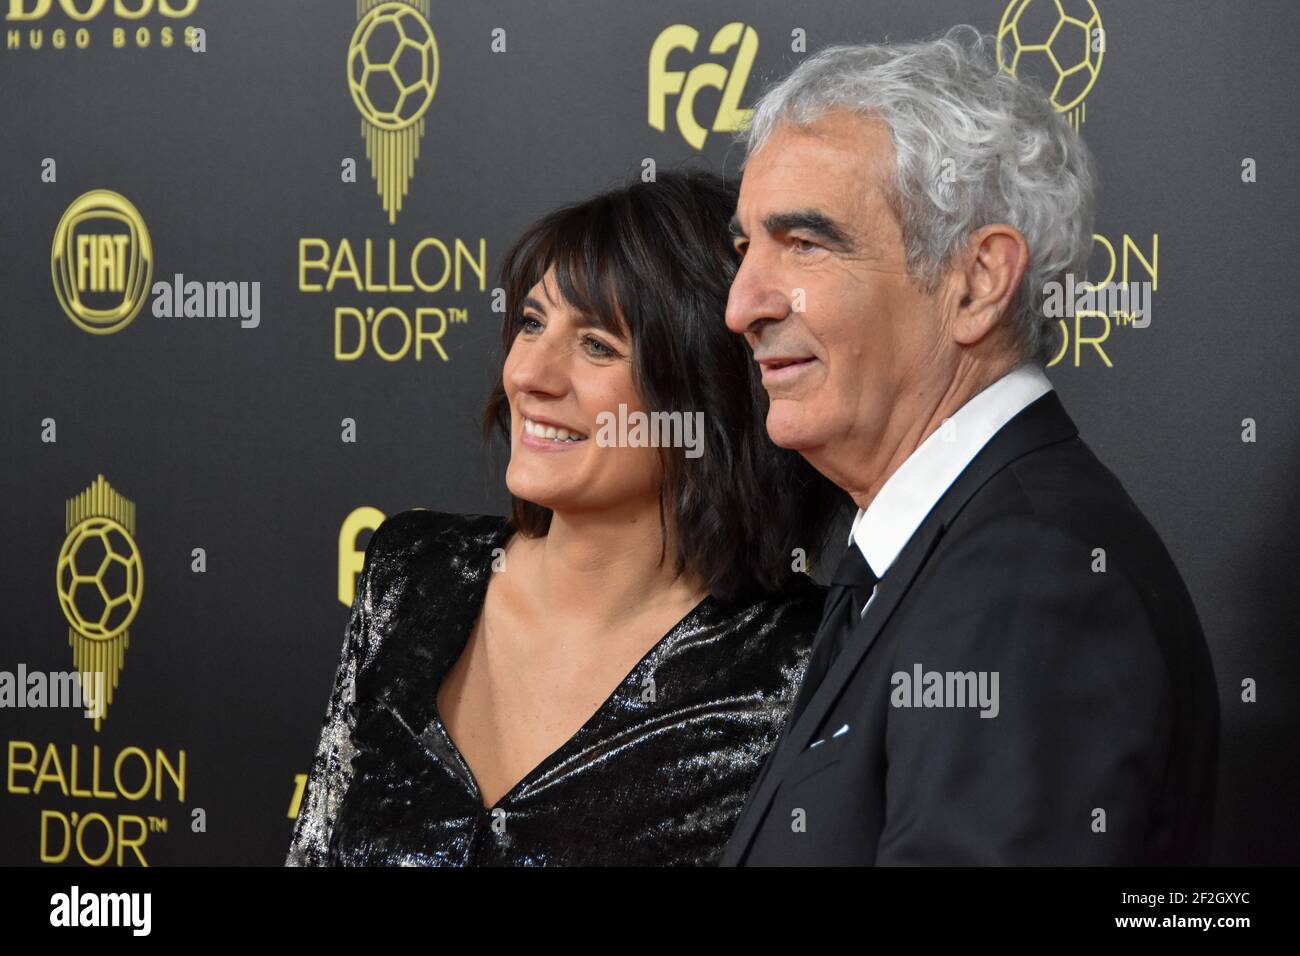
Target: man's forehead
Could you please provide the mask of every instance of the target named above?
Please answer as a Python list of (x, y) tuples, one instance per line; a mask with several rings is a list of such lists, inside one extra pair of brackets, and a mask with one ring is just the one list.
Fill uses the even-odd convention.
[(863, 214), (884, 203), (879, 187), (883, 174), (893, 167), (892, 145), (887, 128), (878, 120), (838, 110), (803, 128), (786, 123), (779, 124), (762, 147), (749, 157), (742, 174), (736, 218), (747, 228), (755, 228), (748, 220), (796, 209), (819, 209), (829, 214)]
[(748, 158), (745, 168), (758, 167), (762, 169), (787, 167), (794, 164), (806, 167), (873, 168), (893, 161), (893, 147), (888, 126), (881, 120), (846, 110), (835, 110), (804, 126), (782, 121), (776, 125), (761, 147)]

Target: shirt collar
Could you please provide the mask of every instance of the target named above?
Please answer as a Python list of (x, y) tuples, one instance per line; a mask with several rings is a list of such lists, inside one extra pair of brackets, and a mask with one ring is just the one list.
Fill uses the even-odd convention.
[(969, 399), (905, 460), (884, 484), (866, 510), (859, 509), (850, 530), (849, 542), (856, 543), (876, 576), (881, 578), (941, 497), (988, 441), (1010, 420), (1053, 387), (1042, 368), (1032, 362), (1019, 365)]

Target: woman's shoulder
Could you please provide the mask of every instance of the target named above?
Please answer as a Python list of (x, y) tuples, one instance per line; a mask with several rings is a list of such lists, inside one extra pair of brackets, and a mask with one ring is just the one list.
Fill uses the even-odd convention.
[(807, 573), (792, 573), (781, 590), (773, 593), (759, 594), (741, 598), (731, 604), (723, 604), (724, 607), (734, 608), (739, 611), (762, 612), (794, 620), (812, 617), (819, 620), (828, 588), (819, 584)]
[(494, 558), (493, 549), (508, 537), (508, 520), (501, 516), (451, 513), (415, 508), (397, 513), (383, 521), (372, 534), (365, 550), (359, 590), (365, 590), (369, 604), (390, 613), (399, 609), (408, 593), (422, 599), (433, 593), (455, 600), (456, 581), (467, 585), (490, 569)]
[(458, 544), (467, 539), (490, 537), (500, 532), (508, 521), (499, 515), (464, 514), (436, 511), (423, 508), (412, 508), (390, 516), (379, 525), (372, 538), (379, 538), (386, 547), (407, 547), (414, 545)]
[(808, 662), (821, 619), (825, 589), (804, 574), (796, 574), (779, 593), (740, 595), (724, 598), (712, 594), (703, 613), (683, 629), (664, 660), (655, 663), (656, 682), (692, 699), (722, 702), (748, 701), (745, 706), (764, 713), (764, 719), (750, 724), (750, 731), (774, 734), (779, 729)]
[(459, 514), (414, 507), (390, 516), (373, 532), (366, 550), (365, 564), (406, 569), (414, 562), (465, 559), (478, 556), (504, 536), (509, 520), (500, 516), (476, 514)]
[(782, 658), (791, 653), (801, 654), (809, 648), (820, 625), (827, 589), (805, 574), (795, 573), (780, 592), (746, 596), (716, 603), (715, 611), (728, 625), (749, 638), (745, 643), (754, 653), (763, 654), (775, 653)]
[(466, 620), (471, 626), (479, 608), (474, 599), (493, 570), (494, 548), (508, 537), (508, 521), (505, 517), (475, 514), (457, 514), (418, 508), (400, 512), (384, 520), (370, 537), (354, 602), (354, 624), (361, 644), (359, 680), (369, 687), (399, 682), (401, 673), (387, 673), (376, 661), (441, 649), (443, 635), (458, 635)]

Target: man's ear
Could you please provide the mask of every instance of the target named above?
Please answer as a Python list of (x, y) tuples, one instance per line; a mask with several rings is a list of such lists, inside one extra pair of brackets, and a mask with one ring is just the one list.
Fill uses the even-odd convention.
[(969, 239), (965, 256), (950, 278), (955, 284), (951, 292), (956, 300), (951, 328), (954, 339), (962, 345), (975, 346), (998, 329), (1016, 297), (1029, 262), (1029, 250), (1023, 235), (1013, 226), (1006, 224), (989, 224), (975, 231)]

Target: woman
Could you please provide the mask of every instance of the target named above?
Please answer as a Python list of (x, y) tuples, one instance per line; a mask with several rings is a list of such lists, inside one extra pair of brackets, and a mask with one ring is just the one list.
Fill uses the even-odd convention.
[[(822, 611), (823, 591), (796, 568), (820, 551), (839, 493), (796, 454), (772, 446), (764, 433), (766, 398), (744, 342), (726, 330), (722, 316), (737, 262), (727, 228), (736, 193), (710, 174), (672, 172), (557, 210), (528, 229), (505, 257), (504, 369), (485, 412), (484, 437), (499, 433), (510, 445), (511, 517), (459, 516), (412, 509), (387, 519), (369, 541), (334, 690), (286, 863), (312, 865), (715, 864), (792, 703)], [(636, 432), (637, 412), (675, 413), (677, 447), (647, 444), (652, 434)]]

